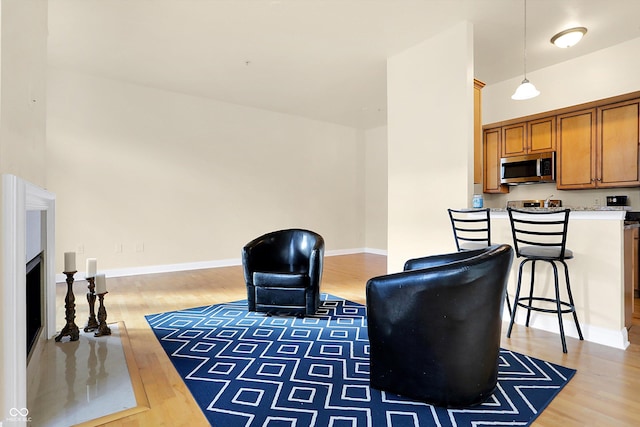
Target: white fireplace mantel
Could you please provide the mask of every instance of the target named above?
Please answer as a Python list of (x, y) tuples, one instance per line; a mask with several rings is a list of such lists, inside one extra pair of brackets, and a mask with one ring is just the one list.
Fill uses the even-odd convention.
[[(0, 298), (2, 309), (2, 376), (3, 390), (0, 405), (0, 422), (14, 408), (22, 410), (27, 404), (26, 308), (26, 211), (45, 211), (45, 292), (45, 315), (46, 328), (43, 332), (48, 339), (55, 335), (56, 322), (55, 317), (55, 195), (14, 175), (2, 174), (2, 215), (1, 234), (2, 253), (2, 283)], [(26, 420), (19, 420), (11, 425), (26, 425)]]

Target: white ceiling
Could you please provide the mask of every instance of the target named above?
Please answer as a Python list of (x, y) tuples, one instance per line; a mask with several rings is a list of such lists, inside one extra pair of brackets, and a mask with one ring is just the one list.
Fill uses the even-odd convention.
[[(475, 76), (488, 84), (520, 76), (523, 72), (523, 0), (49, 0), (49, 65), (67, 68), (142, 85), (366, 129), (386, 124), (386, 58), (404, 50), (466, 19), (474, 25)], [(532, 71), (626, 41), (640, 36), (640, 0), (527, 0), (527, 72)], [(571, 49), (557, 49), (549, 41), (553, 34), (571, 26), (585, 26), (589, 31), (581, 43)]]

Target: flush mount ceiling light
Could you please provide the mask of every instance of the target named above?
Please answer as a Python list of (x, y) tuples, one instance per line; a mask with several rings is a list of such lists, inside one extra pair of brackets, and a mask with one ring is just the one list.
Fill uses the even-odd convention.
[(571, 47), (578, 43), (587, 32), (587, 28), (583, 27), (576, 27), (574, 28), (568, 29), (560, 32), (553, 36), (550, 41), (553, 44), (560, 48), (566, 48)]
[(526, 77), (526, 8), (526, 0), (524, 0), (524, 56), (524, 78), (520, 86), (516, 90), (511, 98), (515, 100), (525, 100), (533, 98), (539, 95), (540, 93), (535, 87)]

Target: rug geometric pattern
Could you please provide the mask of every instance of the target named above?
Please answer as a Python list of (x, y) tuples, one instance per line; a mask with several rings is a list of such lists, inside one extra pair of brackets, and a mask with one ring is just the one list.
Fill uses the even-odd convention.
[(352, 427), (413, 426), (528, 426), (573, 376), (574, 370), (502, 349), (500, 355), (499, 378), (497, 390), (484, 404), (464, 409), (445, 409), (369, 388), (369, 349), (365, 306), (323, 294), (323, 303), (316, 316), (303, 318), (279, 316), (267, 317), (263, 313), (248, 312), (246, 300), (145, 316), (148, 322), (210, 423), (215, 426), (305, 427), (310, 426)]

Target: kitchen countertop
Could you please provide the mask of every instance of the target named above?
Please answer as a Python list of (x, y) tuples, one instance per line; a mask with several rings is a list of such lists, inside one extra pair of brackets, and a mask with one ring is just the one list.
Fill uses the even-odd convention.
[[(591, 206), (587, 207), (583, 206), (564, 206), (562, 207), (535, 207), (517, 208), (518, 210), (541, 211), (561, 211), (566, 209), (570, 209), (572, 211), (596, 212), (601, 211), (607, 212), (616, 211), (629, 211), (633, 208), (629, 206)], [(490, 208), (491, 212), (507, 212), (506, 206), (505, 208)]]

